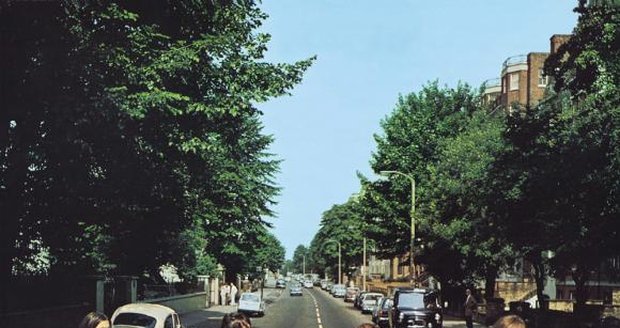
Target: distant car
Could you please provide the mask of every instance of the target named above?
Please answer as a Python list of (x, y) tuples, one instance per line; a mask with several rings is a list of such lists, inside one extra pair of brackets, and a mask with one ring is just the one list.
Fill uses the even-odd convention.
[(322, 280), (320, 284), (321, 289), (326, 290), (328, 282), (329, 281)]
[(393, 303), (393, 299), (386, 297), (381, 298), (372, 314), (372, 321), (377, 324), (381, 328), (387, 328), (388, 324), (388, 318), (389, 310)]
[(276, 288), (280, 288), (282, 289), (286, 288), (286, 281), (283, 279), (278, 279), (276, 282)]
[(360, 289), (356, 287), (350, 287), (346, 288), (346, 293), (344, 299), (345, 302), (354, 302), (357, 295), (360, 291)]
[(394, 302), (389, 311), (388, 319), (389, 324), (389, 328), (405, 328), (418, 326), (420, 327), (443, 328), (443, 319), (442, 310), (437, 301), (437, 291), (427, 289), (397, 288), (394, 293)]
[(255, 314), (261, 316), (265, 315), (265, 305), (261, 298), (259, 294), (255, 293), (251, 293), (245, 292), (247, 293), (242, 293), (239, 300), (238, 311), (251, 315)]
[(343, 288), (344, 290), (345, 286), (344, 284), (333, 284), (330, 289), (330, 294), (334, 295), (334, 293), (335, 293), (337, 289), (342, 288)]
[(337, 298), (344, 298), (346, 294), (346, 288), (343, 286), (339, 287), (337, 287), (334, 291), (333, 296)]
[(290, 287), (289, 289), (290, 293), (290, 296), (302, 296), (302, 289), (301, 285), (297, 283), (293, 283)]
[(146, 303), (130, 303), (122, 306), (116, 309), (111, 318), (112, 328), (138, 328), (142, 327), (147, 328), (183, 328), (178, 314), (172, 309), (162, 305)]
[(379, 293), (374, 293), (370, 292), (372, 293), (366, 293), (363, 297), (361, 301), (361, 312), (364, 313), (368, 313), (372, 312), (377, 305), (378, 300), (384, 296), (383, 294)]
[(333, 284), (330, 280), (329, 282), (327, 282), (325, 290), (329, 292), (331, 292), (332, 286), (333, 288)]
[(303, 284), (304, 287), (307, 288), (313, 288), (313, 284), (312, 281), (308, 280), (305, 280)]

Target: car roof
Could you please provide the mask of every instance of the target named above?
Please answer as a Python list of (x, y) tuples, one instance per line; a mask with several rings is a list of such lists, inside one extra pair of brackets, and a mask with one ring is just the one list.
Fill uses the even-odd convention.
[(176, 312), (172, 309), (168, 307), (159, 304), (143, 303), (131, 303), (122, 306), (116, 309), (113, 315), (112, 320), (117, 316), (122, 313), (139, 313), (148, 315), (154, 317), (159, 320), (164, 320), (167, 316)]

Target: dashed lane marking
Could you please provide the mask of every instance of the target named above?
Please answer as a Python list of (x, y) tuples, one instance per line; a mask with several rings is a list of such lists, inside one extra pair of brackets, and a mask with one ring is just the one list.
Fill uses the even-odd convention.
[(317, 320), (318, 328), (323, 328), (323, 327), (320, 315), (320, 311), (317, 300), (313, 294), (314, 293), (309, 293), (309, 294), (313, 299), (315, 307)]

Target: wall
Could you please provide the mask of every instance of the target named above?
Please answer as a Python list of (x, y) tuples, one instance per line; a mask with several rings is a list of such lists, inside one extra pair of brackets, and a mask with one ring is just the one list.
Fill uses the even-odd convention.
[(537, 105), (539, 101), (544, 97), (545, 87), (540, 87), (538, 83), (539, 83), (539, 69), (542, 69), (544, 67), (544, 63), (549, 54), (546, 53), (528, 53), (528, 87), (527, 102), (529, 106), (533, 106)]
[(178, 313), (185, 313), (200, 310), (208, 307), (207, 298), (207, 294), (205, 291), (200, 293), (191, 294), (155, 299), (146, 301), (147, 303), (151, 303), (163, 305), (169, 307), (173, 309)]
[(503, 298), (507, 304), (512, 301), (522, 301), (532, 296), (536, 291), (536, 286), (534, 282), (505, 282), (498, 281), (496, 284), (496, 293), (495, 297)]
[(42, 328), (40, 327), (52, 328), (77, 327), (82, 318), (89, 312), (94, 310), (93, 304), (80, 304), (76, 305), (64, 306), (31, 311), (9, 313), (1, 317), (2, 323), (1, 327), (12, 328)]

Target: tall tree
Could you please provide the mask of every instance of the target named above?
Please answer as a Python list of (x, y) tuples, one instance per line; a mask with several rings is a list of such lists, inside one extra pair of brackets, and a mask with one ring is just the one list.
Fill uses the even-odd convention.
[(293, 254), (292, 263), (293, 270), (298, 273), (303, 273), (304, 263), (308, 258), (308, 249), (306, 246), (302, 245), (298, 245), (295, 250)]
[[(442, 143), (445, 139), (454, 137), (466, 129), (468, 118), (480, 107), (476, 94), (468, 85), (459, 85), (454, 89), (440, 87), (436, 82), (425, 86), (419, 93), (412, 93), (400, 98), (397, 106), (392, 113), (381, 122), (382, 133), (375, 136), (377, 143), (377, 149), (372, 158), (371, 165), (375, 172), (388, 171), (397, 171), (410, 175), (416, 182), (416, 206), (415, 217), (417, 246), (415, 253), (424, 264), (433, 266), (428, 271), (437, 274), (438, 278), (455, 276), (454, 266), (448, 268), (431, 262), (432, 257), (424, 257), (423, 253), (431, 249), (420, 245), (433, 246), (435, 251), (443, 250), (443, 258), (450, 257), (453, 263), (461, 263), (464, 257), (451, 247), (451, 243), (433, 243), (431, 216), (434, 212), (433, 187), (431, 180), (436, 172), (436, 165), (441, 157)], [(400, 176), (393, 176), (389, 181), (383, 180), (371, 182), (362, 176), (364, 220), (367, 225), (369, 237), (376, 241), (384, 256), (389, 257), (409, 252), (410, 236), (411, 190), (410, 181)]]
[(273, 139), (263, 134), (260, 113), (253, 104), (286, 94), (299, 81), (312, 59), (290, 64), (273, 64), (262, 61), (269, 35), (255, 32), (266, 17), (252, 1), (211, 2), (197, 3), (186, 1), (172, 3), (162, 0), (157, 2), (124, 4), (89, 2), (8, 3), (1, 7), (3, 38), (2, 102), (6, 109), (2, 111), (2, 165), (0, 169), (2, 228), (2, 274), (8, 278), (13, 260), (31, 239), (40, 239), (49, 248), (55, 270), (77, 272), (109, 271), (135, 274), (155, 270), (162, 263), (171, 262), (191, 269), (197, 265), (205, 270), (213, 261), (209, 254), (233, 269), (267, 224), (261, 217), (272, 214), (269, 208), (278, 189), (272, 180), (279, 164), (266, 151)]

